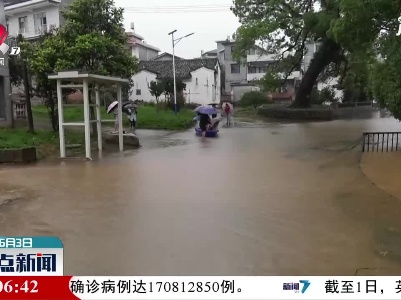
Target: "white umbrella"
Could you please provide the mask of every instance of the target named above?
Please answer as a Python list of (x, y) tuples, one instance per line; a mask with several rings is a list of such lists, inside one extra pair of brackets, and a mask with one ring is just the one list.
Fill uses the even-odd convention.
[(108, 114), (115, 109), (118, 104), (118, 101), (115, 101), (111, 103), (108, 107), (107, 112)]

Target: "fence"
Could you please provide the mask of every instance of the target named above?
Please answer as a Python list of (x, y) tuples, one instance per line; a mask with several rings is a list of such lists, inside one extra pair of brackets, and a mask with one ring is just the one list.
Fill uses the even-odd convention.
[(355, 107), (366, 106), (375, 106), (375, 103), (372, 101), (367, 101), (363, 102), (352, 102), (338, 103), (337, 106), (339, 108)]
[(14, 101), (16, 102), (13, 102), (14, 108), (14, 119), (25, 119), (27, 115), (26, 112), (26, 106), (25, 102), (18, 101)]
[(362, 152), (383, 152), (396, 151), (401, 150), (401, 145), (399, 145), (399, 141), (401, 144), (401, 132), (371, 132), (367, 133), (363, 133), (363, 139)]

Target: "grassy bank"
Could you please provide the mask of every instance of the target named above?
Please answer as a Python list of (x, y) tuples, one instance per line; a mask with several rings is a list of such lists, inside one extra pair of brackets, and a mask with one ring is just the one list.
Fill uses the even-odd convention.
[(251, 122), (255, 120), (260, 119), (260, 116), (257, 115), (257, 109), (256, 109), (252, 106), (248, 106), (250, 107), (241, 107), (235, 108), (234, 112), (234, 116), (236, 120), (246, 122)]
[[(161, 109), (158, 112), (155, 107), (149, 106), (140, 106), (138, 109), (137, 129), (153, 129), (176, 130), (182, 130), (190, 127), (194, 124), (192, 120), (195, 115), (190, 109), (182, 109), (176, 116), (173, 111), (169, 110)], [(81, 106), (68, 106), (64, 107), (64, 117), (66, 122), (72, 122), (83, 121), (84, 112), (82, 104)], [(34, 118), (37, 119), (49, 119), (47, 108), (44, 106), (40, 105), (32, 107)], [(105, 120), (114, 118), (113, 114), (107, 114), (106, 110), (103, 106), (102, 111), (102, 119)], [(128, 126), (128, 119), (124, 113), (123, 121), (126, 126)]]
[[(42, 125), (34, 128), (38, 128), (34, 134), (28, 133), (26, 128), (12, 129), (0, 128), (0, 149), (13, 149), (29, 147), (36, 147), (39, 159), (51, 156), (58, 156), (59, 152), (59, 137), (58, 132), (54, 132), (50, 130), (38, 130), (47, 128), (50, 124), (48, 112), (47, 108), (42, 105), (32, 107), (35, 125)], [(140, 106), (138, 109), (138, 129), (150, 129), (181, 130), (186, 129), (192, 126), (194, 114), (192, 110), (186, 109), (181, 110), (176, 116), (173, 111), (161, 109), (158, 112), (155, 107), (147, 106)], [(69, 151), (78, 152), (82, 150), (84, 143), (84, 135), (83, 130), (66, 129), (66, 144), (80, 144), (82, 146)], [(64, 116), (66, 122), (76, 122), (83, 121), (83, 105), (79, 106), (68, 106), (64, 108)], [(113, 114), (107, 114), (106, 110), (102, 107), (102, 119), (114, 119)], [(124, 113), (123, 122), (128, 127), (128, 120)], [(112, 122), (111, 124), (104, 124), (108, 126), (113, 126)]]
[[(26, 129), (12, 129), (0, 128), (0, 149), (13, 149), (29, 147), (35, 146), (37, 150), (37, 154), (39, 159), (55, 154), (58, 154), (59, 148), (59, 137), (58, 132), (39, 130), (33, 134), (32, 133), (28, 133)], [(82, 132), (76, 132), (66, 131), (66, 144), (84, 144), (84, 137)]]

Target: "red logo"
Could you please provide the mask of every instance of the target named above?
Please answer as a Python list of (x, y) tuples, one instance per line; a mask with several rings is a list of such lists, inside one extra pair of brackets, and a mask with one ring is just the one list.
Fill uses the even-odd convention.
[(9, 34), (8, 33), (6, 27), (0, 24), (0, 45), (2, 45), (7, 38)]

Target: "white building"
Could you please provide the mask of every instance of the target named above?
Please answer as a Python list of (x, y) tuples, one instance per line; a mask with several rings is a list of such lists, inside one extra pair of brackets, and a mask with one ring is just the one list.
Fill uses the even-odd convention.
[(7, 29), (10, 36), (18, 36), (18, 34), (22, 34), (27, 39), (34, 39), (53, 28), (59, 27), (63, 22), (60, 10), (73, 1), (71, 0), (22, 0), (18, 3), (14, 2), (5, 4), (6, 22)]
[[(243, 95), (247, 92), (253, 91), (257, 85), (257, 81), (263, 78), (271, 67), (277, 62), (279, 57), (276, 55), (266, 54), (264, 50), (256, 45), (247, 51), (247, 55), (243, 57), (239, 63), (234, 57), (236, 42), (228, 36), (226, 40), (221, 41), (217, 41), (217, 47), (216, 51), (209, 51), (210, 55), (216, 54), (224, 71), (223, 89), (226, 96), (229, 95), (233, 101), (239, 101)], [(297, 86), (302, 78), (302, 75), (299, 68), (298, 70), (294, 70), (283, 84), (282, 87), (272, 94), (272, 98), (280, 100), (293, 100)]]
[(159, 55), (160, 49), (156, 47), (146, 43), (146, 42), (143, 37), (135, 32), (135, 28), (134, 23), (131, 23), (131, 32), (126, 32), (128, 36), (128, 46), (133, 56), (137, 57), (140, 61), (153, 59)]
[[(181, 80), (186, 84), (186, 88), (184, 94), (187, 103), (207, 104), (213, 102), (219, 103), (221, 94), (221, 73), (220, 66), (217, 59), (191, 59), (189, 60), (183, 59), (175, 61), (176, 67), (176, 78)], [(133, 76), (134, 86), (133, 92), (130, 96), (131, 100), (142, 100), (146, 102), (155, 101), (155, 97), (151, 95), (149, 90), (150, 82), (173, 78), (173, 70), (172, 61), (168, 60), (164, 60), (158, 61), (153, 60), (149, 61), (142, 61), (139, 65), (139, 72)]]

